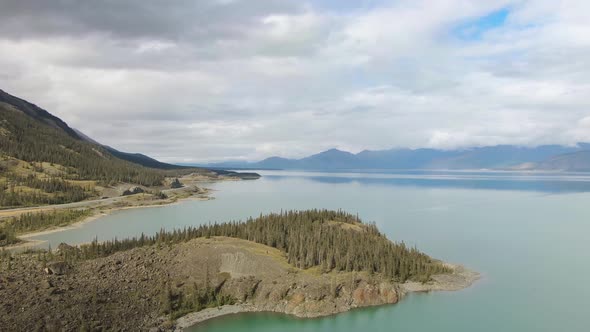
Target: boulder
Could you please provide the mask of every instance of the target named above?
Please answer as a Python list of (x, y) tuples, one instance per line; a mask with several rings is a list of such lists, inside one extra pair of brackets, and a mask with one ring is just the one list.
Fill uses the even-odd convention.
[(69, 268), (69, 265), (65, 262), (50, 262), (52, 263), (48, 263), (46, 268), (44, 269), (47, 274), (49, 274), (62, 275), (66, 273)]
[(58, 254), (59, 253), (70, 251), (75, 249), (74, 247), (62, 242), (62, 243), (59, 244), (56, 250), (57, 250)]
[(131, 187), (123, 192), (122, 196), (132, 195), (146, 192), (141, 187), (135, 186), (136, 187)]

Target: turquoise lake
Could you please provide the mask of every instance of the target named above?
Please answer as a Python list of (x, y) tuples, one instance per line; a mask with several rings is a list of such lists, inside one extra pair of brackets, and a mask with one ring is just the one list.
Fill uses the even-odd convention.
[(590, 331), (590, 284), (586, 281), (590, 275), (590, 176), (579, 174), (530, 174), (495, 172), (387, 172), (344, 173), (260, 171), (263, 176), (260, 180), (208, 183), (203, 186), (213, 189), (214, 200), (204, 201), (190, 200), (170, 206), (119, 211), (77, 228), (36, 237), (55, 248), (61, 241), (72, 244), (91, 241), (95, 237), (101, 240), (154, 233), (162, 228), (168, 229), (217, 221), (237, 220), (273, 211), (313, 208), (341, 209), (358, 214), (364, 221), (374, 221), (391, 240), (404, 241), (439, 259), (460, 264), (482, 273), (483, 278), (470, 288), (460, 291), (410, 295), (398, 304), (357, 310), (321, 319), (302, 320), (279, 314), (241, 314), (214, 319), (194, 327), (190, 331), (433, 331)]

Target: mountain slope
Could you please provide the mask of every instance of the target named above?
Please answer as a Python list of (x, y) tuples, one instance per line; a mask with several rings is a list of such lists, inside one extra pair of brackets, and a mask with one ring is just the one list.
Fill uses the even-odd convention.
[(108, 146), (103, 146), (106, 150), (114, 156), (120, 159), (128, 161), (136, 164), (151, 168), (166, 170), (189, 168), (184, 166), (175, 165), (161, 162), (155, 159), (140, 153), (132, 153), (124, 152), (120, 151)]
[(0, 103), (4, 103), (12, 106), (27, 115), (54, 128), (63, 130), (66, 134), (75, 139), (80, 139), (81, 137), (71, 128), (67, 124), (57, 117), (54, 116), (48, 112), (29, 102), (11, 95), (0, 89)]
[(590, 171), (590, 151), (580, 151), (578, 152), (570, 153), (554, 156), (541, 162), (534, 166), (535, 169), (544, 170), (572, 171), (576, 171), (583, 172)]
[(130, 183), (150, 186), (162, 184), (165, 176), (162, 172), (144, 167), (116, 158), (99, 145), (82, 140), (75, 132), (62, 121), (37, 108), (27, 108), (26, 112), (17, 107), (23, 105), (18, 99), (16, 105), (0, 102), (0, 208), (70, 203), (98, 196), (97, 186), (106, 186), (118, 183)]
[(143, 185), (149, 187), (162, 185), (166, 177), (177, 177), (184, 174), (195, 173), (210, 177), (221, 175), (251, 179), (260, 177), (255, 173), (243, 174), (219, 170), (213, 171), (207, 169), (184, 167), (163, 163), (142, 154), (125, 153), (112, 148), (103, 146), (85, 135), (68, 126), (65, 122), (33, 104), (0, 90), (0, 208), (76, 202), (87, 198), (99, 196), (98, 187), (103, 188), (123, 184)]
[(5, 157), (10, 157), (27, 162), (46, 162), (63, 166), (64, 175), (71, 179), (86, 180), (129, 182), (147, 185), (153, 185), (161, 183), (163, 176), (156, 172), (119, 159), (110, 154), (106, 149), (99, 145), (82, 140), (69, 126), (62, 121), (52, 116), (47, 116), (42, 112), (32, 108), (33, 113), (27, 112), (19, 108), (19, 104), (15, 105), (0, 102), (0, 126), (2, 133), (0, 137), (0, 150)]

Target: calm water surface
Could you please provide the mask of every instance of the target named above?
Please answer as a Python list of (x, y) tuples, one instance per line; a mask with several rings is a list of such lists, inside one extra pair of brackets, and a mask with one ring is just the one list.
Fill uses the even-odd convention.
[(263, 178), (255, 181), (213, 183), (206, 185), (214, 190), (215, 201), (191, 201), (164, 207), (120, 211), (78, 228), (37, 237), (55, 247), (61, 242), (76, 243), (87, 242), (96, 237), (101, 240), (153, 233), (159, 230), (217, 221), (240, 219), (282, 209), (341, 208), (360, 215), (365, 221), (374, 221), (391, 240), (403, 240), (437, 258), (462, 264), (483, 274), (483, 279), (464, 291), (411, 295), (396, 305), (356, 310), (323, 319), (302, 320), (276, 314), (242, 314), (215, 319), (189, 330), (198, 331), (413, 331), (590, 331), (590, 287), (587, 281), (590, 274), (590, 177), (578, 174), (561, 175), (549, 174), (526, 175), (507, 173), (454, 172), (338, 173), (263, 171)]

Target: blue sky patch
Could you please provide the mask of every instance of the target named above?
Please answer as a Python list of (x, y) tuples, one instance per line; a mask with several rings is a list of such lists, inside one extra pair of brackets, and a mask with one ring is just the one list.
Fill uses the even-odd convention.
[(487, 15), (472, 19), (462, 23), (455, 27), (452, 31), (453, 35), (463, 40), (469, 41), (480, 40), (483, 34), (490, 30), (500, 27), (504, 24), (510, 12), (508, 8), (503, 8)]

